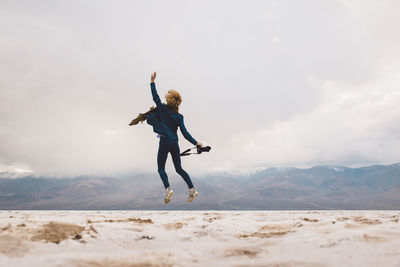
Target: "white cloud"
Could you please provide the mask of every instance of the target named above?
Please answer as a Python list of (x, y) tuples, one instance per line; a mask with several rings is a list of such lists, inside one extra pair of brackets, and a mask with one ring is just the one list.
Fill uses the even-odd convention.
[[(157, 87), (162, 97), (170, 87), (180, 91), (184, 100), (181, 108), (189, 132), (198, 140), (206, 140), (213, 148), (209, 154), (183, 159), (184, 166), (191, 174), (210, 170), (245, 169), (267, 165), (294, 165), (327, 163), (350, 164), (389, 163), (397, 160), (399, 129), (395, 122), (399, 117), (398, 97), (400, 44), (396, 26), (400, 23), (397, 1), (333, 1), (311, 1), (309, 6), (297, 1), (248, 2), (240, 1), (155, 1), (151, 3), (136, 1), (119, 2), (96, 1), (96, 5), (89, 1), (77, 4), (66, 1), (36, 3), (31, 1), (2, 1), (0, 12), (0, 121), (0, 158), (9, 165), (25, 165), (37, 172), (84, 173), (108, 173), (131, 170), (156, 171), (157, 139), (148, 124), (128, 127), (130, 120), (153, 105), (149, 89), (149, 74), (158, 71)], [(181, 150), (192, 146), (180, 137)]]
[(272, 38), (272, 42), (276, 43), (277, 44), (281, 43), (281, 39), (277, 36), (273, 36)]
[(318, 108), (308, 113), (300, 114), (289, 121), (279, 121), (270, 129), (245, 132), (234, 136), (231, 141), (233, 147), (237, 148), (234, 160), (237, 166), (242, 166), (248, 157), (257, 158), (257, 165), (272, 166), (276, 165), (307, 166), (321, 164), (333, 164), (358, 165), (380, 163), (392, 163), (397, 161), (398, 152), (400, 148), (400, 128), (396, 126), (400, 118), (400, 109), (398, 103), (400, 103), (400, 65), (396, 63), (390, 63), (382, 68), (375, 82), (357, 87), (351, 85), (333, 81), (313, 81), (320, 86), (323, 101)]
[(0, 158), (0, 178), (16, 178), (23, 177), (27, 175), (33, 174), (35, 172), (30, 167), (25, 164), (17, 163), (10, 164), (6, 164), (2, 163)]
[(114, 130), (106, 130), (102, 132), (106, 135), (110, 135), (114, 136), (118, 134), (118, 131)]

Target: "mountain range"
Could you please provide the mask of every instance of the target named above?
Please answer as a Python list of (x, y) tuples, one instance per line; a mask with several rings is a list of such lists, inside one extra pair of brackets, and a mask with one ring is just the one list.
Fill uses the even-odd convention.
[(385, 166), (379, 165), (357, 168), (351, 168), (339, 166), (317, 166), (305, 169), (293, 168), (270, 168), (250, 174), (242, 175), (235, 175), (227, 173), (211, 174), (200, 177), (191, 177), (199, 192), (199, 196), (193, 203), (186, 202), (188, 192), (186, 185), (180, 176), (171, 173), (169, 177), (171, 186), (175, 192), (173, 199), (168, 205), (163, 204), (164, 189), (157, 173), (151, 174), (133, 174), (126, 177), (113, 177), (83, 176), (67, 178), (43, 177), (28, 176), (16, 178), (6, 173), (0, 173), (0, 199), (0, 209), (5, 210), (17, 209), (22, 210), (37, 210), (42, 209), (61, 210), (65, 209), (80, 210), (191, 210), (317, 210), (344, 209), (400, 209), (400, 163)]

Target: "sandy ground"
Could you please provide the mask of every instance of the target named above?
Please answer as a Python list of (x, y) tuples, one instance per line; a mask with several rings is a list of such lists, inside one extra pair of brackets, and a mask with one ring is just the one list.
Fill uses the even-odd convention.
[(400, 211), (0, 211), (0, 266), (7, 266), (171, 266), (359, 266), (400, 266)]

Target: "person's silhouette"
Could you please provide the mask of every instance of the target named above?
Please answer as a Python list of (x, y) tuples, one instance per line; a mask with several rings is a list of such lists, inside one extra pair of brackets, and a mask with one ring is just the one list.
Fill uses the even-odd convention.
[(153, 126), (154, 132), (158, 133), (158, 137), (160, 138), (157, 159), (158, 171), (165, 188), (165, 204), (169, 203), (173, 194), (174, 193), (170, 187), (167, 175), (165, 171), (165, 166), (168, 154), (169, 152), (171, 154), (174, 166), (176, 171), (185, 181), (189, 188), (189, 196), (187, 200), (189, 202), (193, 201), (198, 194), (187, 172), (183, 169), (181, 165), (180, 150), (178, 142), (177, 129), (179, 127), (184, 137), (192, 144), (201, 147), (202, 143), (196, 141), (189, 133), (185, 127), (183, 115), (179, 113), (179, 107), (182, 101), (181, 95), (175, 90), (169, 90), (165, 97), (166, 99), (166, 104), (162, 103), (158, 94), (157, 93), (155, 84), (156, 72), (151, 75), (151, 91), (153, 99), (157, 107), (155, 112), (150, 115), (147, 119), (147, 122)]

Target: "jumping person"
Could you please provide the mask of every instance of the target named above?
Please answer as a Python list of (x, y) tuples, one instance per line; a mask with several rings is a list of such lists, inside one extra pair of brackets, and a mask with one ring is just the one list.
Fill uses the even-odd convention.
[(181, 167), (180, 149), (178, 143), (177, 128), (179, 127), (184, 137), (191, 143), (202, 148), (202, 143), (196, 141), (188, 132), (185, 127), (183, 119), (183, 115), (179, 113), (179, 107), (182, 101), (181, 95), (175, 90), (169, 90), (165, 96), (166, 104), (161, 103), (160, 97), (157, 93), (155, 84), (156, 72), (151, 75), (151, 91), (153, 99), (157, 107), (156, 111), (154, 114), (147, 118), (147, 122), (152, 125), (155, 132), (158, 133), (159, 141), (159, 146), (157, 158), (158, 171), (165, 188), (165, 204), (169, 203), (174, 193), (170, 187), (168, 180), (168, 177), (165, 171), (165, 166), (168, 154), (169, 152), (171, 154), (174, 166), (176, 171), (185, 181), (189, 188), (189, 195), (187, 201), (190, 202), (194, 200), (198, 194), (187, 172)]

